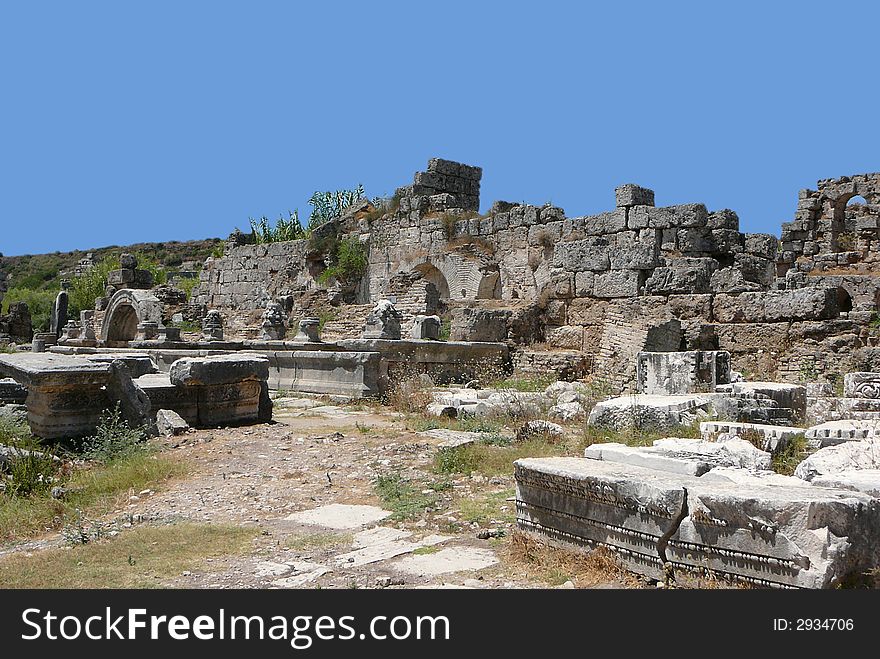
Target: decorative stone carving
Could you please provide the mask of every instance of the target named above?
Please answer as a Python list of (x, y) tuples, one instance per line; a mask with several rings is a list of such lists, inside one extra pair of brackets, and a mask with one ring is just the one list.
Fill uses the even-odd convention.
[(299, 321), (299, 330), (293, 341), (297, 343), (315, 343), (322, 342), (319, 335), (320, 327), (320, 319), (316, 318), (304, 318)]
[(853, 372), (845, 375), (844, 380), (844, 397), (851, 398), (876, 399), (880, 398), (880, 373), (868, 372)]
[(287, 328), (285, 315), (281, 306), (278, 302), (273, 301), (269, 301), (264, 312), (263, 317), (261, 338), (265, 340), (284, 340)]
[(224, 337), (223, 324), (223, 318), (219, 311), (215, 310), (209, 310), (203, 321), (203, 326), (201, 338), (204, 341), (223, 341)]
[(365, 329), (363, 334), (363, 338), (368, 339), (380, 339), (399, 340), (401, 336), (400, 324), (402, 316), (396, 309), (391, 301), (387, 300), (380, 300), (367, 316)]

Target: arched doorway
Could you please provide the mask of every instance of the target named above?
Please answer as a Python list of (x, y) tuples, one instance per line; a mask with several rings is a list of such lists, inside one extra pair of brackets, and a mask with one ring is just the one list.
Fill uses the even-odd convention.
[(137, 326), (139, 321), (135, 309), (130, 305), (122, 305), (117, 308), (112, 318), (108, 319), (107, 343), (113, 343), (128, 342), (135, 339), (137, 332)]
[(502, 293), (501, 277), (499, 272), (492, 272), (484, 275), (480, 281), (476, 296), (477, 299), (501, 299)]
[(450, 288), (446, 277), (437, 267), (429, 263), (424, 263), (415, 267), (414, 270), (420, 273), (425, 281), (435, 286), (441, 301), (448, 301), (450, 298)]
[(101, 328), (101, 340), (107, 347), (127, 347), (128, 343), (136, 338), (139, 324), (149, 322), (156, 323), (157, 327), (162, 325), (162, 302), (149, 291), (128, 289), (123, 289), (115, 293), (108, 303), (107, 309)]

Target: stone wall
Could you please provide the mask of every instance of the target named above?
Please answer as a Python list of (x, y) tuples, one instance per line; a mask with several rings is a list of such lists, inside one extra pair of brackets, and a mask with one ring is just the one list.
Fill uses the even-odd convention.
[[(569, 217), (559, 207), (495, 202), (485, 214), (478, 214), (481, 169), (433, 158), (424, 172), (415, 173), (413, 184), (399, 189), (388, 213), (362, 213), (343, 217), (331, 230), (360, 239), (368, 247), (368, 270), (350, 301), (364, 306), (383, 298), (395, 299), (404, 316), (404, 332), (415, 315), (439, 313), (451, 319), (454, 340), (506, 340), (533, 355), (541, 350), (582, 352), (622, 390), (632, 383), (638, 351), (728, 350), (734, 367), (756, 377), (835, 379), (837, 371), (857, 370), (860, 350), (877, 344), (871, 320), (880, 296), (877, 249), (880, 173), (820, 181), (818, 191), (801, 191), (795, 220), (783, 226), (781, 242), (772, 234), (741, 233), (737, 214), (730, 209), (712, 210), (699, 203), (656, 207), (654, 192), (630, 183), (616, 188), (614, 209), (596, 215)], [(326, 290), (316, 279), (326, 264), (310, 253), (306, 240), (266, 245), (229, 246), (223, 257), (206, 261), (196, 301), (237, 318), (263, 308), (268, 298), (283, 300), (291, 316), (324, 313), (329, 300), (338, 318), (348, 317), (337, 290)], [(868, 205), (846, 206), (854, 194), (863, 196)], [(340, 333), (359, 331), (354, 323), (339, 323)]]

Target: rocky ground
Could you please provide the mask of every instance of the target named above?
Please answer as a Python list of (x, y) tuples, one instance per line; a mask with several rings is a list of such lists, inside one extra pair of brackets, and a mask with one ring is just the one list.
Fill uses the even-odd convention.
[[(511, 549), (515, 508), (513, 472), (498, 476), (438, 474), (433, 463), (441, 440), (412, 429), (411, 419), (383, 407), (354, 406), (343, 407), (305, 398), (277, 399), (273, 423), (241, 428), (190, 431), (181, 436), (164, 440), (163, 451), (190, 465), (190, 475), (132, 495), (125, 507), (110, 512), (103, 521), (126, 519), (156, 524), (184, 521), (238, 525), (259, 530), (249, 554), (205, 559), (203, 565), (162, 582), (165, 587), (232, 588), (472, 587), (477, 588), (560, 587), (584, 586), (622, 586), (627, 581), (612, 572), (585, 580), (564, 571), (530, 570)], [(22, 545), (10, 550), (35, 552), (64, 543), (59, 535)]]

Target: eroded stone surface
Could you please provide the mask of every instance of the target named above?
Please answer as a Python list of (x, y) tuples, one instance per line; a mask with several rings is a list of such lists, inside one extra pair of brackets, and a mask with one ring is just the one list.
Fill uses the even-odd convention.
[(391, 515), (390, 511), (383, 510), (375, 506), (364, 505), (330, 504), (315, 509), (294, 513), (284, 519), (303, 524), (320, 526), (340, 530), (348, 530), (357, 528), (380, 521)]
[[(720, 574), (766, 586), (821, 588), (833, 586), (846, 576), (876, 564), (880, 553), (880, 501), (852, 491), (755, 483), (747, 489), (739, 485), (598, 460), (571, 458), (522, 459), (515, 463), (517, 486), (517, 524), (525, 531), (541, 533), (555, 539), (587, 546), (603, 545), (613, 549), (632, 570), (662, 579), (664, 559), (683, 570), (708, 568)], [(668, 543), (658, 545), (660, 539), (668, 537)]]

